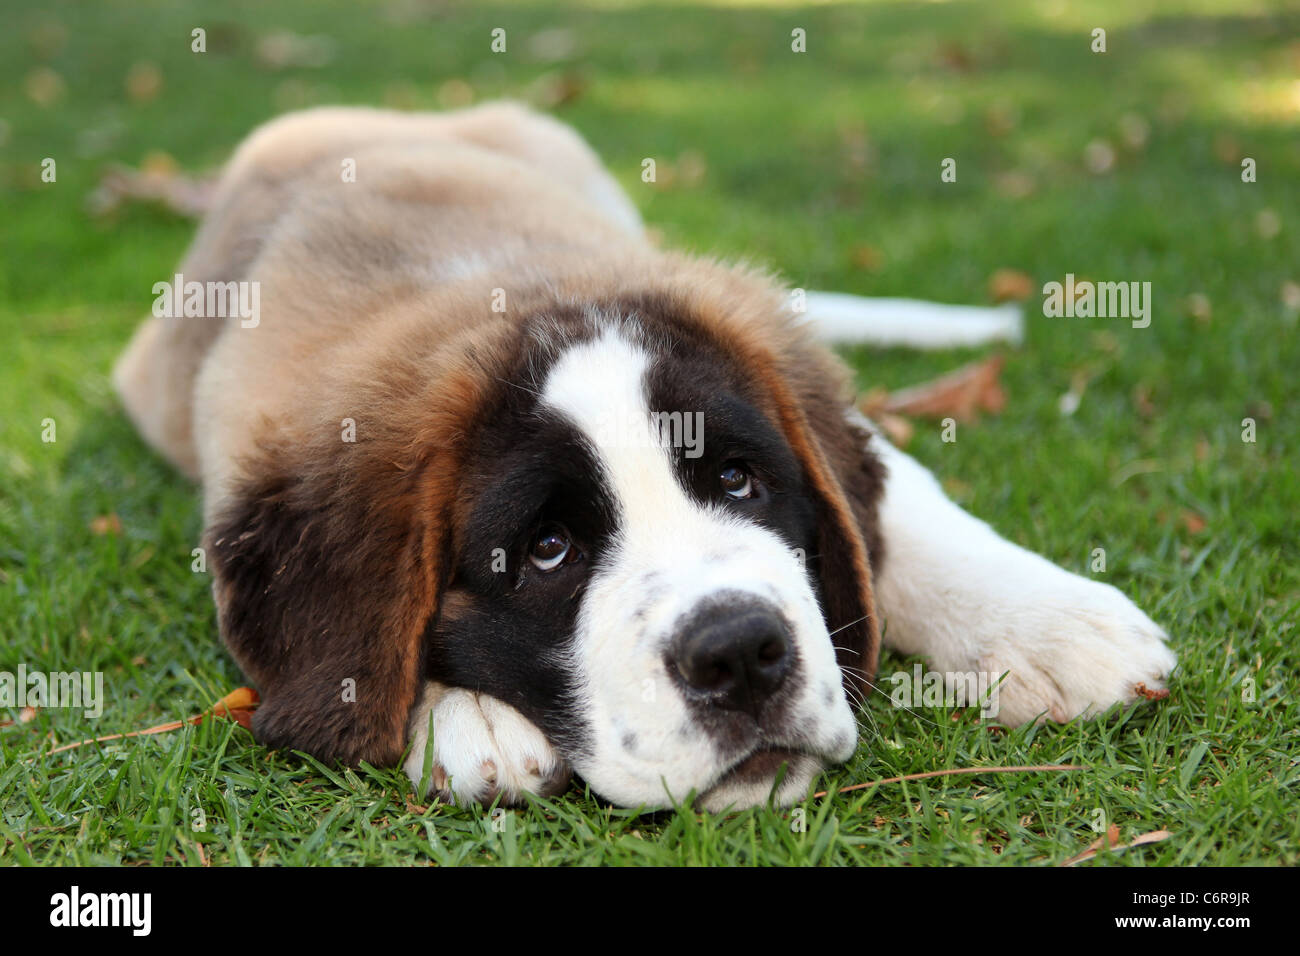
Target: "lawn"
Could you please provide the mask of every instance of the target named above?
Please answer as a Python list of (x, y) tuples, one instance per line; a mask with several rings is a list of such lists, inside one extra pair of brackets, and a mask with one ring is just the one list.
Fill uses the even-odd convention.
[[(1167, 840), (1095, 858), (1094, 865), (1300, 863), (1297, 611), (1300, 415), (1300, 12), (1264, 0), (755, 4), (230, 2), (215, 13), (188, 1), (2, 3), (0, 24), (0, 670), (103, 671), (106, 703), (97, 720), (71, 709), (1, 710), (0, 862), (104, 864), (1051, 864), (1073, 857), (1114, 824), (1123, 842), (1160, 829)], [(604, 157), (666, 244), (765, 263), (804, 287), (986, 303), (994, 273), (1013, 269), (1032, 282), (1024, 345), (1004, 348), (1007, 407), (942, 442), (938, 423), (918, 420), (909, 451), (937, 472), (954, 498), (1017, 542), (1119, 587), (1169, 630), (1181, 662), (1168, 699), (1072, 724), (1001, 730), (960, 709), (899, 710), (879, 693), (864, 706), (858, 755), (820, 780), (818, 790), (950, 767), (1075, 763), (1082, 771), (949, 777), (898, 783), (732, 815), (611, 809), (580, 789), (516, 812), (417, 806), (399, 770), (341, 770), (263, 748), (228, 720), (50, 754), (59, 745), (196, 715), (244, 680), (218, 641), (207, 575), (190, 570), (201, 522), (197, 493), (137, 439), (106, 381), (110, 365), (193, 235), (193, 221), (148, 203), (94, 217), (86, 200), (112, 163), (211, 170), (254, 125), (286, 109), (333, 101), (434, 109), (502, 96), (530, 99), (576, 126)], [(1152, 283), (1150, 327), (1112, 318), (1045, 318), (1040, 288), (1065, 276)], [(992, 351), (862, 350), (850, 353), (863, 389), (916, 384)], [(640, 181), (645, 157), (657, 159), (658, 183)], [(506, 53), (489, 51), (493, 28), (506, 29)], [(206, 29), (206, 53), (191, 52), (193, 28)], [(791, 52), (794, 29), (806, 30), (807, 53)], [(956, 159), (956, 182), (941, 181), (943, 159)], [(886, 655), (882, 675), (915, 663)], [(1106, 52), (1092, 52), (1094, 28), (1106, 30)], [(44, 158), (55, 159), (56, 181), (41, 180)]]

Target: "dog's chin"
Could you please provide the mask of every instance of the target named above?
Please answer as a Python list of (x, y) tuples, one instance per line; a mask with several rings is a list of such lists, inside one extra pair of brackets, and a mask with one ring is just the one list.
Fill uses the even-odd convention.
[[(717, 783), (697, 798), (696, 807), (711, 812), (765, 805), (770, 799), (776, 806), (789, 806), (803, 797), (811, 780), (823, 769), (824, 762), (821, 758), (799, 751), (775, 747), (765, 747), (754, 751), (730, 768)], [(774, 792), (779, 773), (782, 777)]]

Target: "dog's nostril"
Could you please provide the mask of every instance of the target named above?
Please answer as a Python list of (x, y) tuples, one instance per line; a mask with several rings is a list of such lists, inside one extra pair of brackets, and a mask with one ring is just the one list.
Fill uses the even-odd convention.
[(672, 657), (678, 672), (689, 686), (708, 695), (709, 702), (725, 709), (753, 711), (782, 684), (789, 668), (790, 640), (785, 622), (774, 610), (750, 605), (739, 610), (725, 605), (709, 607), (691, 616), (674, 642)]

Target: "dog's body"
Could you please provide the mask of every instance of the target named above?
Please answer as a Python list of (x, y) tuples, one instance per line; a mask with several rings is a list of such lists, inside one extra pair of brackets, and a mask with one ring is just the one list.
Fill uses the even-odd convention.
[(842, 371), (765, 276), (652, 249), (632, 206), (584, 143), (563, 125), (501, 103), (434, 117), (337, 108), (288, 116), (256, 131), (232, 159), (181, 273), (188, 282), (259, 282), (261, 316), (254, 326), (234, 318), (152, 318), (140, 329), (115, 373), (127, 410), (150, 443), (203, 485), (205, 527), (223, 638), (265, 698), (254, 725), (260, 740), (346, 761), (405, 762), (412, 779), (463, 800), (554, 790), (574, 769), (608, 800), (658, 806), (696, 791), (710, 808), (763, 801), (785, 763), (779, 801), (797, 800), (822, 764), (847, 759), (858, 742), (848, 692), (872, 680), (882, 623), (889, 646), (928, 656), (938, 671), (1009, 674), (998, 695), (1002, 720), (1069, 719), (1159, 686), (1174, 664), (1161, 630), (1114, 588), (1074, 576), (1008, 542), (948, 501), (927, 471), (888, 445), (849, 409)]

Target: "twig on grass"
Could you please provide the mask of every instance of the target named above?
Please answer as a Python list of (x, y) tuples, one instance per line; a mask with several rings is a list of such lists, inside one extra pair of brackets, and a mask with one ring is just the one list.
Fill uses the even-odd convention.
[[(1034, 765), (957, 768), (925, 772), (881, 779), (853, 785), (838, 789), (836, 793), (841, 794), (873, 787), (884, 784), (947, 776), (994, 773), (1070, 771), (1089, 769), (1081, 765), (1064, 764), (1060, 765)], [(832, 791), (824, 791), (814, 794), (814, 799), (828, 796)]]

